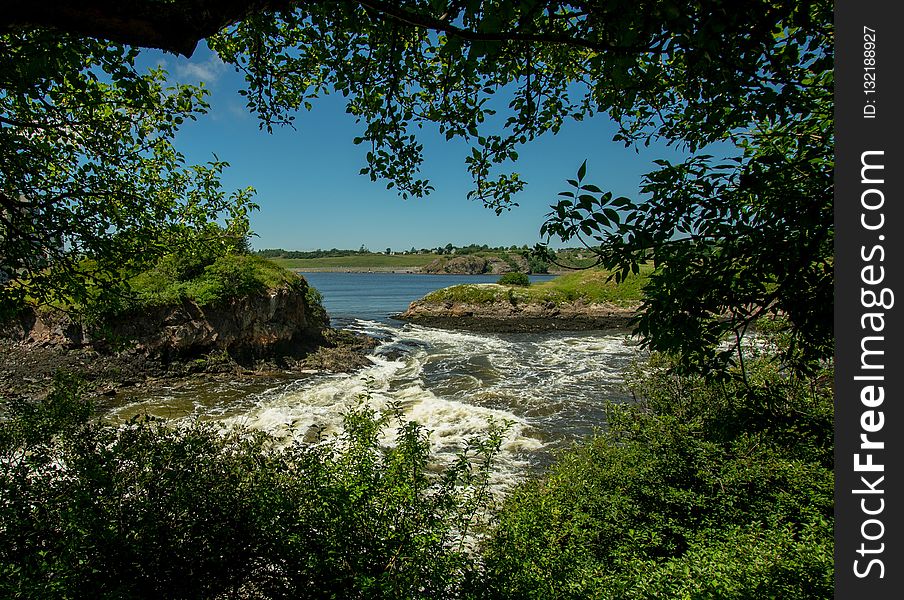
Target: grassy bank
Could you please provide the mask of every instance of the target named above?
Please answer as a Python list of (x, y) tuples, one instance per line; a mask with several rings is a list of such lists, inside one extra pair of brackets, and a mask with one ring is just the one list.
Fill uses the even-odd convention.
[(279, 258), (269, 259), (274, 263), (284, 268), (302, 270), (310, 268), (315, 269), (357, 269), (380, 268), (398, 269), (421, 268), (441, 256), (437, 254), (421, 254), (399, 255), (371, 254), (354, 255), (305, 259)]
[[(520, 253), (512, 251), (483, 251), (467, 254), (442, 254), (435, 253), (409, 254), (358, 253), (341, 256), (328, 256), (312, 258), (296, 258), (274, 257), (270, 258), (273, 262), (285, 268), (303, 271), (307, 269), (318, 270), (336, 269), (363, 270), (373, 269), (378, 270), (414, 270), (419, 269), (439, 259), (450, 260), (470, 256), (479, 257), (485, 259), (497, 259), (513, 265), (512, 258)], [(569, 265), (576, 261), (566, 261)]]
[(441, 289), (426, 295), (424, 300), (428, 302), (459, 302), (477, 304), (500, 302), (539, 303), (550, 303), (559, 304), (581, 300), (590, 303), (608, 303), (626, 307), (636, 306), (641, 300), (643, 287), (652, 268), (644, 267), (638, 275), (632, 276), (617, 285), (614, 280), (609, 280), (610, 271), (595, 269), (565, 274), (549, 281), (533, 284), (529, 287), (476, 284), (459, 285)]
[(252, 255), (228, 254), (214, 258), (184, 256), (175, 254), (166, 256), (153, 268), (133, 278), (130, 282), (134, 304), (141, 306), (157, 306), (177, 303), (183, 300), (190, 300), (203, 305), (244, 295), (260, 293), (268, 289), (291, 288), (299, 285), (300, 280), (295, 274), (268, 260)]

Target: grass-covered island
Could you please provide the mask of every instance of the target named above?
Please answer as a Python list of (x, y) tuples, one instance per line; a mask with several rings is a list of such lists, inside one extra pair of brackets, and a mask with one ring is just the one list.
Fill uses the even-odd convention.
[(397, 318), (423, 325), (489, 331), (530, 331), (556, 329), (571, 330), (626, 328), (641, 302), (642, 293), (650, 268), (642, 268), (639, 274), (628, 277), (618, 284), (610, 277), (611, 273), (600, 269), (592, 269), (565, 274), (549, 281), (525, 285), (511, 277), (502, 276), (498, 283), (457, 285), (437, 290), (414, 302)]
[[(555, 272), (560, 267), (534, 254), (527, 245), (506, 247), (471, 244), (463, 246), (448, 244), (444, 247), (395, 251), (389, 248), (382, 252), (374, 252), (362, 247), (358, 250), (342, 250), (338, 249), (305, 251), (293, 251), (281, 249), (269, 249), (259, 250), (255, 253), (293, 271), (304, 272), (334, 271), (339, 272), (403, 272), (427, 274), (493, 274), (498, 275), (510, 272), (537, 273)], [(565, 248), (554, 251), (555, 262), (579, 267), (592, 262), (591, 252)]]

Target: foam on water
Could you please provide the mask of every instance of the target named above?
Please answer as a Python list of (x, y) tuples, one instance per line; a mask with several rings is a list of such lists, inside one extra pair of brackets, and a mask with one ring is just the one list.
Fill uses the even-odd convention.
[[(237, 399), (237, 394), (206, 394), (205, 401), (182, 408), (185, 416), (196, 416), (264, 430), (285, 441), (310, 442), (340, 431), (344, 415), (363, 399), (378, 412), (397, 406), (407, 420), (416, 421), (426, 429), (439, 462), (450, 460), (471, 438), (487, 437), (494, 428), (505, 427), (493, 482), (501, 490), (521, 478), (530, 468), (546, 462), (550, 451), (603, 425), (605, 401), (625, 399), (619, 374), (635, 354), (625, 335), (596, 332), (524, 334), (481, 334), (360, 320), (349, 323), (349, 329), (374, 336), (383, 341), (370, 358), (371, 366), (353, 374), (305, 376), (268, 389), (251, 391)], [(168, 402), (177, 402), (173, 393), (144, 398), (144, 410), (167, 417)], [(137, 412), (143, 404), (130, 403), (123, 413)], [(395, 432), (388, 431), (387, 443)]]
[[(406, 420), (415, 421), (427, 430), (429, 439), (440, 460), (452, 456), (473, 437), (486, 437), (494, 426), (506, 426), (497, 466), (499, 479), (511, 483), (522, 473), (531, 453), (541, 448), (543, 444), (530, 433), (531, 427), (527, 421), (511, 412), (474, 405), (456, 399), (439, 397), (426, 387), (418, 375), (428, 354), (424, 351), (416, 351), (393, 361), (379, 356), (371, 357), (372, 366), (352, 375), (313, 378), (288, 385), (260, 398), (256, 406), (244, 414), (225, 419), (224, 423), (258, 428), (287, 441), (311, 441), (322, 435), (336, 434), (342, 429), (343, 415), (363, 400), (373, 409), (382, 411), (397, 405)], [(395, 430), (386, 431), (386, 442), (391, 443)]]

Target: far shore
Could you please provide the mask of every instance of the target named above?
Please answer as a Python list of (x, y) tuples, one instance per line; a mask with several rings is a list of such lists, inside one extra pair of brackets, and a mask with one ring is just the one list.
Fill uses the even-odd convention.
[[(412, 267), (313, 267), (289, 268), (288, 270), (298, 274), (311, 273), (369, 273), (408, 274), (431, 275), (472, 275), (467, 273), (435, 273), (425, 272), (419, 267), (414, 266)], [(540, 273), (536, 275), (558, 275), (563, 272), (551, 271), (547, 273)], [(499, 274), (485, 273), (480, 274), (482, 275), (499, 277)]]
[(295, 273), (316, 273), (327, 272), (350, 273), (391, 273), (414, 274), (428, 274), (422, 272), (420, 267), (413, 266), (411, 267), (315, 267), (289, 268), (289, 270)]

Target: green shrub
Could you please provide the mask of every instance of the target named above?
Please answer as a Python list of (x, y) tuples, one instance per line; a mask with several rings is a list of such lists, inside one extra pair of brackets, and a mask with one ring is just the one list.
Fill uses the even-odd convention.
[(498, 280), (497, 283), (502, 285), (525, 286), (530, 286), (530, 281), (528, 275), (524, 273), (516, 272), (511, 272), (503, 274)]
[(548, 273), (548, 271), (550, 264), (541, 258), (532, 255), (528, 255), (529, 269), (531, 273), (538, 274), (543, 274)]
[[(241, 430), (220, 431), (202, 422), (175, 428), (155, 419), (136, 419), (119, 429), (88, 421), (71, 384), (66, 382), (40, 405), (10, 404), (0, 430), (0, 597), (171, 598), (261, 597), (272, 598), (447, 598), (456, 596), (476, 574), (475, 558), (466, 552), (462, 540), (486, 503), (489, 465), (499, 446), (499, 436), (468, 446), (450, 466), (438, 469), (432, 462), (424, 429), (401, 419), (396, 409), (378, 415), (363, 404), (346, 415), (344, 435), (314, 444), (283, 447), (264, 433)], [(386, 447), (379, 441), (384, 430), (396, 427), (396, 443)]]
[(832, 597), (833, 582), (832, 394), (825, 380), (793, 381), (766, 362), (751, 364), (748, 387), (739, 381), (715, 383), (673, 375), (661, 359), (637, 374), (633, 386), (638, 405), (609, 407), (609, 429), (559, 457), (544, 479), (523, 484), (508, 499), (498, 519), (499, 525), (485, 547), (486, 586), (496, 598), (735, 598), (772, 598), (795, 599)]
[(130, 282), (134, 298), (133, 304), (139, 306), (153, 306), (177, 303), (187, 299), (202, 305), (211, 304), (248, 294), (259, 293), (267, 289), (283, 287), (299, 287), (303, 284), (296, 275), (261, 257), (251, 255), (225, 254), (207, 261), (198, 257), (188, 258), (169, 255), (160, 261), (157, 266), (135, 277)]

